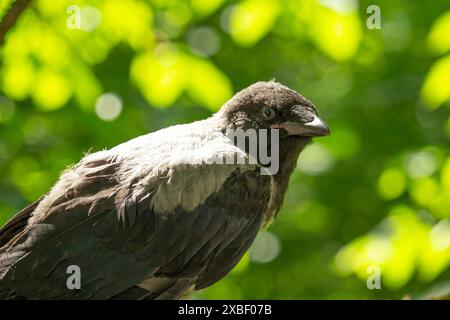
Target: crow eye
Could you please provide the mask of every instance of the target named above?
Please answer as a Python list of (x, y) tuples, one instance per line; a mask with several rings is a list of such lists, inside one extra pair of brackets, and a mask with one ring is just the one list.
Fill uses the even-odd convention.
[(275, 116), (275, 111), (270, 107), (264, 106), (261, 111), (262, 117), (265, 120), (272, 120)]

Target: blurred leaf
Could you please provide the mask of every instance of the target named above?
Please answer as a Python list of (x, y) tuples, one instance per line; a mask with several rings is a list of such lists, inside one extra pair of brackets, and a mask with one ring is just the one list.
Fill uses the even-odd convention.
[(232, 94), (231, 84), (226, 75), (206, 60), (192, 57), (181, 51), (175, 45), (167, 43), (158, 45), (153, 52), (148, 52), (138, 56), (134, 59), (131, 69), (131, 77), (146, 98), (152, 105), (163, 108), (172, 105), (181, 95), (186, 90), (193, 99), (203, 105), (212, 110), (217, 110)]
[(212, 64), (204, 60), (196, 59), (191, 59), (189, 65), (191, 77), (187, 89), (192, 98), (213, 111), (217, 111), (223, 103), (224, 103), (231, 97), (233, 92), (231, 83), (226, 75)]
[(161, 44), (152, 52), (147, 52), (136, 56), (133, 61), (131, 67), (131, 77), (149, 103), (157, 107), (168, 107), (174, 103), (180, 96), (186, 87), (188, 69), (188, 64), (184, 55), (173, 44)]
[(36, 84), (33, 89), (32, 94), (33, 99), (37, 106), (45, 110), (54, 110), (63, 107), (67, 102), (71, 96), (72, 92), (72, 87), (68, 80), (60, 74), (48, 69), (41, 69), (36, 75)]
[(109, 38), (114, 41), (119, 41), (123, 40), (129, 43), (131, 47), (137, 50), (145, 48), (152, 44), (153, 40), (153, 33), (151, 28), (153, 16), (151, 8), (142, 1), (130, 0), (110, 0), (103, 3), (102, 11), (104, 18), (102, 23), (102, 27)]
[(422, 98), (427, 106), (431, 109), (435, 109), (439, 107), (446, 101), (450, 100), (450, 86), (448, 85), (450, 82), (450, 54), (433, 63), (426, 77), (421, 93)]
[(415, 269), (419, 269), (419, 277), (428, 281), (434, 278), (450, 264), (450, 245), (448, 227), (448, 222), (443, 221), (437, 224), (433, 228), (419, 219), (412, 209), (400, 204), (392, 209), (389, 216), (383, 224), (390, 232), (376, 232), (360, 237), (341, 249), (335, 258), (335, 264), (337, 271), (346, 274), (354, 272), (363, 280), (367, 279), (367, 269), (373, 265), (380, 268), (383, 282), (388, 288), (398, 288), (403, 286), (413, 277)]
[(197, 13), (202, 16), (206, 16), (211, 14), (215, 11), (223, 4), (225, 0), (190, 0), (191, 6), (193, 10)]
[(436, 197), (439, 194), (440, 190), (438, 183), (434, 179), (430, 178), (424, 178), (413, 182), (412, 187), (411, 194), (413, 199), (420, 205), (426, 208), (429, 208), (430, 204)]
[(378, 192), (381, 197), (385, 199), (393, 199), (397, 198), (403, 194), (405, 190), (406, 183), (406, 179), (404, 173), (400, 169), (394, 168), (388, 168), (383, 171), (378, 180), (377, 187)]
[(338, 61), (343, 61), (352, 58), (358, 50), (362, 35), (362, 26), (357, 14), (355, 11), (345, 12), (340, 12), (319, 6), (314, 11), (314, 19), (310, 19), (310, 32), (311, 40), (326, 54), (330, 57)]
[(29, 95), (33, 85), (35, 76), (34, 68), (33, 68), (31, 63), (26, 60), (22, 60), (17, 63), (12, 63), (7, 65), (2, 68), (1, 76), (2, 80), (2, 90), (10, 97), (16, 100), (23, 100)]
[(439, 55), (450, 51), (450, 38), (448, 35), (450, 28), (450, 10), (441, 15), (434, 21), (429, 34), (428, 33), (427, 41), (428, 45), (433, 52)]
[(267, 34), (273, 27), (280, 11), (278, 2), (274, 0), (246, 0), (241, 2), (233, 8), (230, 20), (230, 32), (232, 37), (235, 42), (243, 46), (252, 46)]

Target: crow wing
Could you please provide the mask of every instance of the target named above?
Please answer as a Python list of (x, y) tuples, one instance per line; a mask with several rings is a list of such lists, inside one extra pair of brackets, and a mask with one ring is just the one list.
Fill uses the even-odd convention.
[[(217, 183), (206, 199), (196, 200), (197, 206), (188, 210), (181, 203), (189, 203), (186, 193), (178, 196), (180, 204), (165, 211), (160, 210), (174, 194), (164, 196), (161, 192), (161, 186), (172, 184), (171, 178), (177, 175), (177, 168), (170, 167), (145, 184), (146, 188), (131, 179), (127, 185), (117, 176), (121, 160), (114, 161), (95, 158), (90, 161), (81, 162), (76, 168), (77, 174), (69, 171), (46, 197), (0, 231), (0, 239), (10, 240), (0, 248), (0, 298), (22, 297), (34, 299), (103, 299), (116, 298), (169, 299), (178, 298), (191, 288), (201, 289), (222, 278), (237, 263), (253, 241), (259, 229), (270, 194), (270, 178), (259, 174), (257, 170), (232, 169), (225, 179), (217, 171), (217, 165), (183, 166), (183, 174), (204, 170), (207, 178), (220, 176), (223, 181), (217, 189)], [(68, 266), (78, 266), (81, 273), (81, 289), (71, 289), (67, 288)], [(185, 188), (192, 192), (192, 197), (198, 197), (194, 191), (212, 185), (205, 182), (194, 174), (199, 180), (164, 191), (168, 192)], [(32, 215), (24, 227), (24, 218), (32, 211)], [(204, 189), (202, 194), (209, 194)]]
[(38, 205), (43, 198), (42, 196), (41, 198), (26, 207), (19, 212), (8, 221), (5, 224), (0, 231), (0, 248), (6, 244), (19, 233), (25, 228), (31, 215)]

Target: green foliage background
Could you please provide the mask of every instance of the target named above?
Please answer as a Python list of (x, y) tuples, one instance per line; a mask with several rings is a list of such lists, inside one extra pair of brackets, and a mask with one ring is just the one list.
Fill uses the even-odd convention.
[[(246, 0), (240, 1), (208, 0), (68, 0), (35, 0), (8, 34), (0, 53), (0, 223), (49, 190), (61, 170), (76, 162), (88, 151), (111, 147), (136, 136), (168, 126), (207, 117), (235, 92), (256, 81), (275, 79), (297, 90), (312, 100), (332, 129), (332, 137), (319, 139), (302, 154), (278, 221), (258, 239), (250, 252), (230, 275), (210, 288), (195, 294), (194, 298), (221, 299), (236, 298), (269, 299), (320, 299), (425, 297), (447, 291), (450, 284), (450, 116), (450, 8), (448, 0), (423, 1), (289, 0)], [(365, 11), (373, 3), (381, 8), (381, 29), (369, 29), (365, 24), (370, 15)], [(382, 273), (381, 290), (368, 290), (366, 279), (377, 270)], [(14, 1), (0, 0), (0, 17)]]

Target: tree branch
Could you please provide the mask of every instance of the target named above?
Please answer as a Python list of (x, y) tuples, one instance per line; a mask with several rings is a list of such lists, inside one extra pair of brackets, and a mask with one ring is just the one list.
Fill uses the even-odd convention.
[(31, 0), (16, 0), (11, 6), (2, 19), (0, 23), (0, 46), (3, 44), (6, 33), (12, 28), (18, 19), (21, 14), (31, 2)]

